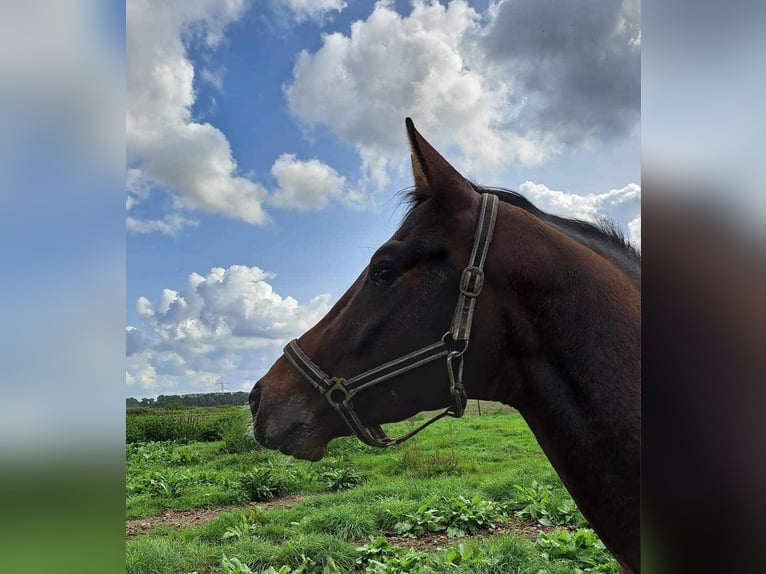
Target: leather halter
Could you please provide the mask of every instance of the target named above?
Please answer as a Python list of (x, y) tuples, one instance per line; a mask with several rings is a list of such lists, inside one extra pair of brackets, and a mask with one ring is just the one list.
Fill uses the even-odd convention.
[[(444, 416), (461, 417), (464, 413), (467, 397), (462, 381), (463, 367), (463, 355), (468, 347), (476, 300), (481, 292), (484, 282), (483, 268), (492, 238), (497, 213), (498, 197), (485, 192), (482, 196), (482, 204), (474, 235), (473, 249), (468, 264), (463, 270), (459, 285), (459, 295), (449, 331), (444, 334), (440, 341), (412, 352), (348, 379), (328, 376), (300, 348), (296, 339), (290, 341), (284, 349), (284, 355), (300, 375), (322, 394), (333, 408), (338, 412), (352, 432), (362, 441), (370, 446), (387, 447), (401, 443)], [(380, 426), (365, 427), (353, 409), (352, 400), (358, 393), (392, 378), (420, 367), (440, 358), (445, 358), (450, 390), (454, 404), (410, 432), (397, 438), (389, 438)]]

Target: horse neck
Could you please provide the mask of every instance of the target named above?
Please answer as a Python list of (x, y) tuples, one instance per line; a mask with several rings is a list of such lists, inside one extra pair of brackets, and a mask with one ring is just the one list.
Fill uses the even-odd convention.
[[(513, 309), (506, 312), (507, 364), (499, 369), (499, 378), (505, 378), (505, 393), (499, 398), (517, 408), (528, 423), (544, 451), (583, 513), (608, 547), (622, 563), (637, 564), (638, 552), (640, 449), (640, 295), (633, 281), (601, 257), (555, 230), (535, 224), (536, 247), (525, 262), (522, 250), (498, 249), (502, 257), (517, 258), (505, 267), (516, 271), (506, 275), (505, 289), (510, 289)], [(518, 240), (500, 232), (496, 238), (510, 247)], [(540, 266), (547, 263), (554, 273), (540, 273)], [(527, 337), (526, 341), (513, 340), (516, 336)], [(556, 276), (559, 281), (555, 286), (549, 283)], [(513, 380), (508, 380), (508, 372), (514, 373)], [(503, 388), (498, 380), (494, 388)]]

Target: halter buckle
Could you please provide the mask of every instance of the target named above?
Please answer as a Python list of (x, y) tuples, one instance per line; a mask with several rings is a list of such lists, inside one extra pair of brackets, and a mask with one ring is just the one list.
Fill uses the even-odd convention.
[[(324, 395), (327, 401), (336, 409), (341, 404), (347, 405), (351, 398), (351, 394), (345, 386), (345, 379), (340, 377), (334, 377), (328, 380), (334, 384), (326, 391)], [(335, 391), (339, 391), (345, 396), (341, 401), (336, 401), (332, 396)]]
[(484, 282), (484, 272), (481, 268), (474, 266), (467, 266), (462, 273), (459, 288), (460, 292), (467, 297), (475, 298), (478, 297), (482, 290)]

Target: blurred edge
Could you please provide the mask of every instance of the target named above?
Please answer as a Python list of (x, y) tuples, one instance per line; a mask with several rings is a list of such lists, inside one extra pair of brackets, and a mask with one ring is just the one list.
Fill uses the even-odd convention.
[(122, 572), (124, 567), (124, 138), (125, 2), (93, 0), (0, 0), (0, 260), (4, 274), (0, 286), (2, 326), (0, 333), (0, 497), (0, 572)]
[(766, 205), (762, 173), (766, 127), (762, 109), (766, 96), (764, 2), (663, 2), (652, 0), (643, 4), (642, 47), (642, 189), (643, 315), (642, 517), (645, 572), (766, 572), (766, 558), (760, 547), (766, 535), (766, 419), (762, 411), (766, 403)]

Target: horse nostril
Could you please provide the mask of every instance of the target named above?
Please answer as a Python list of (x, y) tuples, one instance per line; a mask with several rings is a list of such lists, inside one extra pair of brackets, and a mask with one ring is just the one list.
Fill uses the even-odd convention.
[(261, 394), (261, 387), (256, 383), (249, 396), (249, 403), (252, 414), (255, 415), (257, 412), (259, 406)]

